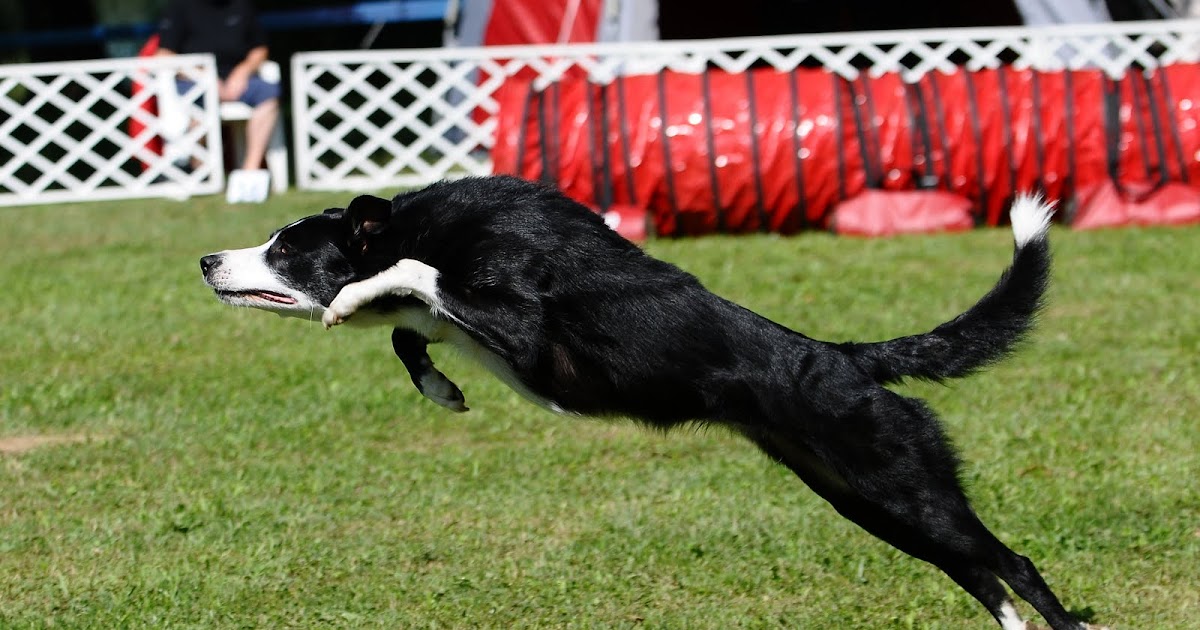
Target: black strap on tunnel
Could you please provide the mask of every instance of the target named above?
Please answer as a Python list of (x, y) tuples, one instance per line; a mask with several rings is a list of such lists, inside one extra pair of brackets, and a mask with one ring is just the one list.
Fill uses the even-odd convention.
[(922, 80), (927, 78), (930, 88), (929, 92), (933, 105), (939, 131), (939, 139), (941, 146), (944, 166), (942, 178), (947, 190), (952, 190), (954, 184), (952, 170), (953, 161), (946, 120), (945, 112), (936, 77), (927, 74)]
[(526, 151), (528, 120), (530, 113), (532, 102), (535, 97), (535, 92), (531, 82), (527, 88), (525, 98), (522, 107), (517, 141), (516, 158), (516, 164), (515, 168), (517, 176), (525, 177), (523, 170)]
[(657, 94), (660, 113), (662, 142), (665, 165), (664, 171), (669, 203), (674, 219), (676, 228), (673, 236), (682, 236), (681, 214), (679, 209), (672, 169), (673, 165), (671, 158), (670, 141), (668, 134), (668, 125), (667, 94), (665, 79), (665, 70), (660, 70), (657, 75)]
[(596, 104), (593, 98), (593, 91), (594, 87), (589, 81), (585, 86), (586, 128), (586, 134), (589, 152), (588, 159), (590, 167), (590, 173), (592, 182), (593, 200), (602, 212), (607, 210), (607, 205), (602, 205), (600, 199), (600, 191), (605, 183), (602, 179), (600, 160), (601, 141), (597, 139), (597, 135), (599, 126), (596, 120)]
[(844, 80), (837, 72), (831, 74), (833, 86), (833, 95), (835, 142), (837, 157), (838, 189), (839, 201), (847, 199), (846, 182), (846, 159), (844, 154), (845, 144), (843, 140), (842, 119), (843, 111), (841, 86)]
[(756, 209), (759, 221), (759, 230), (765, 232), (769, 230), (769, 221), (766, 210), (760, 149), (758, 138), (758, 117), (756, 91), (754, 85), (754, 71), (745, 71), (745, 76), (749, 115), (749, 135), (751, 151), (751, 160), (754, 185), (756, 193)]
[(1166, 105), (1167, 120), (1169, 129), (1174, 144), (1175, 156), (1179, 167), (1181, 182), (1189, 183), (1188, 163), (1184, 155), (1182, 142), (1178, 126), (1177, 118), (1174, 114), (1174, 108), (1178, 105), (1172, 95), (1170, 85), (1163, 68), (1158, 68), (1155, 72), (1161, 91), (1162, 98)]
[(1133, 109), (1132, 113), (1137, 130), (1138, 142), (1141, 151), (1144, 173), (1146, 180), (1152, 179), (1152, 167), (1150, 161), (1151, 155), (1149, 147), (1149, 137), (1150, 133), (1146, 126), (1142, 113), (1141, 96), (1138, 88), (1139, 84), (1136, 70), (1127, 73), (1125, 79), (1129, 82)]
[(941, 179), (934, 169), (934, 146), (929, 122), (929, 117), (920, 85), (919, 79), (917, 83), (904, 83), (907, 109), (910, 117), (910, 125), (914, 159), (918, 154), (917, 146), (919, 141), (922, 155), (924, 159), (918, 186), (923, 189), (938, 189)]
[(717, 158), (713, 125), (714, 126), (711, 95), (710, 74), (706, 69), (700, 74), (701, 84), (701, 97), (702, 101), (706, 148), (708, 153), (707, 163), (710, 181), (710, 192), (712, 196), (717, 231), (723, 233), (727, 231), (720, 193), (718, 168), (716, 164)]
[[(924, 148), (922, 144), (922, 130), (918, 129), (922, 126), (923, 121), (918, 121), (918, 117), (912, 102), (912, 91), (909, 83), (901, 83), (904, 93), (901, 101), (904, 108), (905, 120), (909, 131), (910, 151), (912, 162), (911, 174), (913, 178), (914, 186), (919, 189), (924, 188), (924, 181), (926, 176), (928, 164), (924, 157)], [(917, 159), (921, 157), (921, 165), (918, 169)]]
[(596, 194), (599, 206), (603, 211), (607, 212), (613, 203), (613, 189), (615, 185), (613, 178), (611, 160), (611, 149), (609, 145), (609, 90), (613, 84), (610, 83), (598, 86), (598, 97), (600, 101), (600, 111), (599, 118), (600, 135), (598, 150), (600, 154), (602, 184)]
[(549, 135), (549, 131), (547, 127), (547, 115), (546, 110), (547, 96), (545, 92), (539, 92), (537, 99), (539, 142), (540, 154), (542, 165), (542, 171), (539, 179), (544, 182), (551, 183), (555, 182), (555, 178), (552, 174)]
[(625, 170), (626, 190), (630, 203), (637, 205), (636, 190), (633, 171), (630, 140), (629, 121), (626, 109), (625, 80), (623, 76), (618, 76), (616, 80), (617, 98), (617, 111), (619, 126), (619, 137)]
[(977, 225), (985, 223), (990, 206), (988, 191), (985, 179), (985, 163), (982, 142), (982, 131), (976, 92), (974, 81), (970, 72), (962, 72), (967, 90), (968, 102), (968, 111), (971, 123), (975, 146), (977, 177), (979, 187), (980, 207), (981, 211), (974, 217)]
[[(1121, 100), (1120, 85), (1115, 81), (1106, 77), (1104, 81), (1104, 96), (1103, 100), (1105, 125), (1108, 169), (1110, 177), (1117, 190), (1124, 198), (1136, 202), (1142, 201), (1158, 190), (1163, 185), (1161, 180), (1149, 190), (1140, 193), (1136, 193), (1126, 188), (1120, 177), (1120, 140), (1122, 131), (1120, 118)], [(1143, 153), (1146, 179), (1150, 179), (1149, 152), (1145, 136), (1144, 122), (1136, 111), (1134, 116)], [(1136, 80), (1127, 75), (1126, 79), (1131, 81), (1131, 89), (1134, 108), (1138, 107), (1138, 93)]]
[(1145, 92), (1154, 138), (1156, 158), (1158, 162), (1160, 187), (1170, 182), (1170, 172), (1166, 150), (1167, 139), (1165, 135), (1165, 130), (1160, 117), (1160, 104), (1156, 98), (1153, 83), (1142, 73), (1138, 71), (1135, 75), (1137, 81), (1140, 82)]
[(800, 97), (797, 73), (799, 69), (794, 69), (788, 73), (789, 81), (789, 90), (791, 101), (792, 133), (792, 152), (794, 171), (798, 197), (796, 212), (799, 213), (800, 223), (800, 229), (807, 229), (809, 225), (807, 213), (807, 205), (806, 190), (801, 153), (803, 149), (800, 131), (801, 118), (800, 109)]
[(561, 124), (562, 118), (561, 113), (561, 85), (557, 81), (551, 84), (549, 91), (551, 106), (551, 116), (550, 120), (552, 139), (553, 158), (551, 162), (554, 166), (553, 181), (558, 182), (560, 178), (562, 165), (561, 144)]
[(997, 70), (997, 78), (1002, 116), (1001, 126), (1004, 149), (1008, 170), (1010, 186), (1009, 199), (1017, 193), (1018, 168), (1013, 145), (1012, 116), (1012, 108), (1009, 98), (1010, 94), (1007, 83), (1007, 74), (1003, 65), (1000, 65)]
[[(864, 120), (862, 109), (867, 108), (867, 96), (859, 94), (855, 81), (847, 81), (847, 85), (850, 95), (851, 111), (864, 172), (868, 189), (877, 189), (881, 187), (882, 181), (882, 176), (872, 156), (874, 147), (870, 140), (870, 133), (866, 127), (873, 124)], [(863, 108), (859, 107), (860, 96), (863, 101)]]
[(1120, 138), (1121, 134), (1120, 113), (1120, 98), (1119, 86), (1111, 78), (1103, 77), (1103, 92), (1102, 105), (1105, 124), (1107, 170), (1113, 184), (1119, 193), (1127, 199), (1136, 199), (1134, 195), (1124, 187), (1120, 177)]
[(1073, 197), (1076, 191), (1077, 173), (1077, 162), (1075, 141), (1074, 110), (1074, 75), (1070, 69), (1066, 69), (1063, 74), (1064, 84), (1064, 118), (1067, 143), (1067, 171), (1064, 175), (1065, 179), (1063, 197), (1069, 199)]
[(884, 167), (882, 144), (882, 140), (879, 127), (876, 123), (877, 115), (873, 93), (871, 89), (867, 73), (863, 72), (860, 76), (863, 97), (866, 108), (866, 117), (864, 127), (873, 159), (878, 185), (882, 187), (886, 175)]
[(1045, 173), (1046, 165), (1041, 116), (1041, 105), (1042, 101), (1040, 80), (1041, 74), (1037, 70), (1030, 72), (1031, 80), (1031, 96), (1032, 100), (1031, 119), (1033, 136), (1031, 140), (1034, 150), (1036, 177), (1035, 187), (1040, 191), (1044, 191)]

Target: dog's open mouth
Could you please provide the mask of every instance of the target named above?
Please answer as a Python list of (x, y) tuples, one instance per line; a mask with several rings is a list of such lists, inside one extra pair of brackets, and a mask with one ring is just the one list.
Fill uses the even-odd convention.
[(262, 301), (287, 305), (292, 305), (297, 303), (296, 299), (285, 295), (269, 291), (263, 290), (231, 291), (216, 290), (216, 292), (221, 298), (226, 300), (240, 298), (242, 299)]

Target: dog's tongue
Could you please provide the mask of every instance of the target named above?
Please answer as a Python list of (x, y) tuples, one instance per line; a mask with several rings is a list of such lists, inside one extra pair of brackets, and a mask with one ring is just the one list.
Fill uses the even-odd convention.
[(296, 300), (290, 297), (274, 293), (263, 291), (254, 293), (256, 296), (265, 300), (282, 304), (295, 304)]

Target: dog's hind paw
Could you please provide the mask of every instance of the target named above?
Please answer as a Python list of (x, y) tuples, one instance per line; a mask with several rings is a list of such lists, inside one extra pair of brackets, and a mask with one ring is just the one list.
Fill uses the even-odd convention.
[(443, 374), (435, 369), (431, 369), (420, 376), (417, 389), (428, 399), (443, 407), (459, 413), (470, 410), (465, 404), (465, 397), (459, 388)]

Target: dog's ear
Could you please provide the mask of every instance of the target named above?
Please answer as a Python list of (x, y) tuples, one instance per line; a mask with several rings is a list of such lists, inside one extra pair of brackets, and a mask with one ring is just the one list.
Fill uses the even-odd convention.
[(392, 206), (390, 201), (369, 195), (360, 195), (352, 200), (346, 210), (346, 214), (350, 219), (355, 236), (376, 234), (384, 230), (390, 220)]
[(351, 201), (345, 212), (346, 216), (350, 222), (352, 242), (361, 247), (363, 254), (368, 248), (368, 242), (372, 236), (379, 234), (385, 230), (390, 222), (392, 206), (390, 201), (369, 195), (360, 195)]

